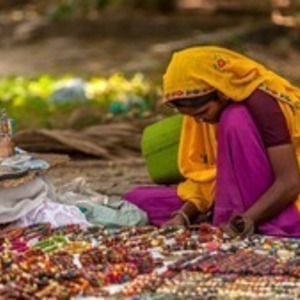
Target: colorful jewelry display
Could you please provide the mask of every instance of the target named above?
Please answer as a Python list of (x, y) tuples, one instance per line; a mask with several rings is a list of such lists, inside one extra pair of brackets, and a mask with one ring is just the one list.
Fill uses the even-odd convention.
[[(227, 240), (220, 230), (208, 224), (202, 224), (188, 228), (172, 226), (159, 229), (151, 226), (136, 228), (129, 227), (111, 232), (99, 226), (84, 229), (76, 225), (68, 225), (53, 229), (46, 223), (23, 228), (7, 229), (0, 232), (0, 299), (70, 299), (75, 296), (89, 296), (118, 297), (122, 299), (133, 296), (137, 299), (150, 294), (153, 299), (293, 299), (300, 298), (300, 241), (296, 239), (282, 239), (259, 236), (254, 236), (245, 240)], [(109, 288), (112, 284), (120, 285), (120, 289), (114, 291)]]

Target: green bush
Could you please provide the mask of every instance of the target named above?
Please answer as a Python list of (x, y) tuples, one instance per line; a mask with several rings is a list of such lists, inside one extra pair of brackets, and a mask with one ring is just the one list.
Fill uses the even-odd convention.
[[(0, 79), (0, 97), (1, 107), (6, 108), (10, 116), (16, 119), (18, 128), (35, 128), (39, 127), (58, 128), (65, 128), (71, 126), (70, 118), (74, 116), (74, 111), (81, 119), (80, 111), (87, 111), (93, 113), (86, 116), (91, 118), (95, 122), (101, 122), (107, 114), (118, 115), (129, 115), (134, 112), (136, 117), (142, 117), (145, 111), (151, 110), (157, 97), (157, 88), (149, 82), (140, 74), (136, 74), (132, 78), (126, 79), (122, 74), (115, 74), (109, 78), (97, 77), (85, 79), (68, 76), (60, 78), (56, 78), (46, 75), (33, 79), (21, 77), (11, 77)], [(90, 124), (92, 120), (80, 120), (82, 124)]]

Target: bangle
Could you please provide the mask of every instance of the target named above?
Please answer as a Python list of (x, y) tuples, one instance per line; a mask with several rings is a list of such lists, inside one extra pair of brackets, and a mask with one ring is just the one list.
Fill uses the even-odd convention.
[(189, 219), (185, 212), (184, 212), (180, 210), (176, 211), (172, 213), (172, 217), (177, 216), (175, 215), (179, 215), (184, 219), (185, 223), (185, 224), (188, 228), (191, 224)]

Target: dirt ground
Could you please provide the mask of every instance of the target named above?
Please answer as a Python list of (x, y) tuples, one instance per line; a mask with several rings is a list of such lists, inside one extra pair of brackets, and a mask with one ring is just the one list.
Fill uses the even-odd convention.
[[(50, 22), (46, 19), (30, 19), (17, 23), (11, 22), (7, 17), (0, 14), (0, 77), (13, 75), (30, 76), (38, 76), (42, 74), (63, 75), (63, 74), (108, 76), (115, 72), (121, 72), (127, 74), (142, 72), (147, 76), (159, 80), (173, 51), (182, 48), (200, 44), (203, 37), (202, 43), (222, 45), (224, 41), (220, 40), (230, 34), (231, 30), (241, 28), (246, 25), (254, 26), (264, 21), (271, 23), (269, 15), (226, 15), (222, 14), (214, 15), (196, 12), (181, 14), (173, 16), (141, 15), (107, 14), (96, 20), (71, 20), (63, 22)], [(241, 51), (285, 75), (292, 79), (300, 77), (300, 69), (295, 67), (300, 57), (298, 51), (291, 47), (289, 39), (292, 34), (296, 40), (295, 32), (275, 29), (274, 32), (267, 31), (256, 32), (244, 38), (238, 37), (230, 37), (225, 44), (229, 44), (231, 48)]]
[(144, 160), (141, 158), (131, 158), (126, 160), (106, 161), (94, 159), (73, 159), (68, 163), (62, 166), (55, 168), (48, 173), (55, 186), (58, 190), (65, 184), (79, 177), (84, 177), (92, 189), (102, 194), (113, 196), (119, 196), (125, 193), (135, 186), (152, 184), (146, 168)]

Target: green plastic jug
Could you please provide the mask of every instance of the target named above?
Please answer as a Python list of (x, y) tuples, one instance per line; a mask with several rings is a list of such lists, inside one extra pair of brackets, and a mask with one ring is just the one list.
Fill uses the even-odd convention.
[(178, 152), (183, 116), (178, 114), (174, 116), (166, 118), (148, 126), (144, 130), (141, 143), (142, 154), (145, 159), (147, 168), (152, 181), (158, 184), (175, 184), (180, 182), (183, 178), (179, 171), (178, 164)]

